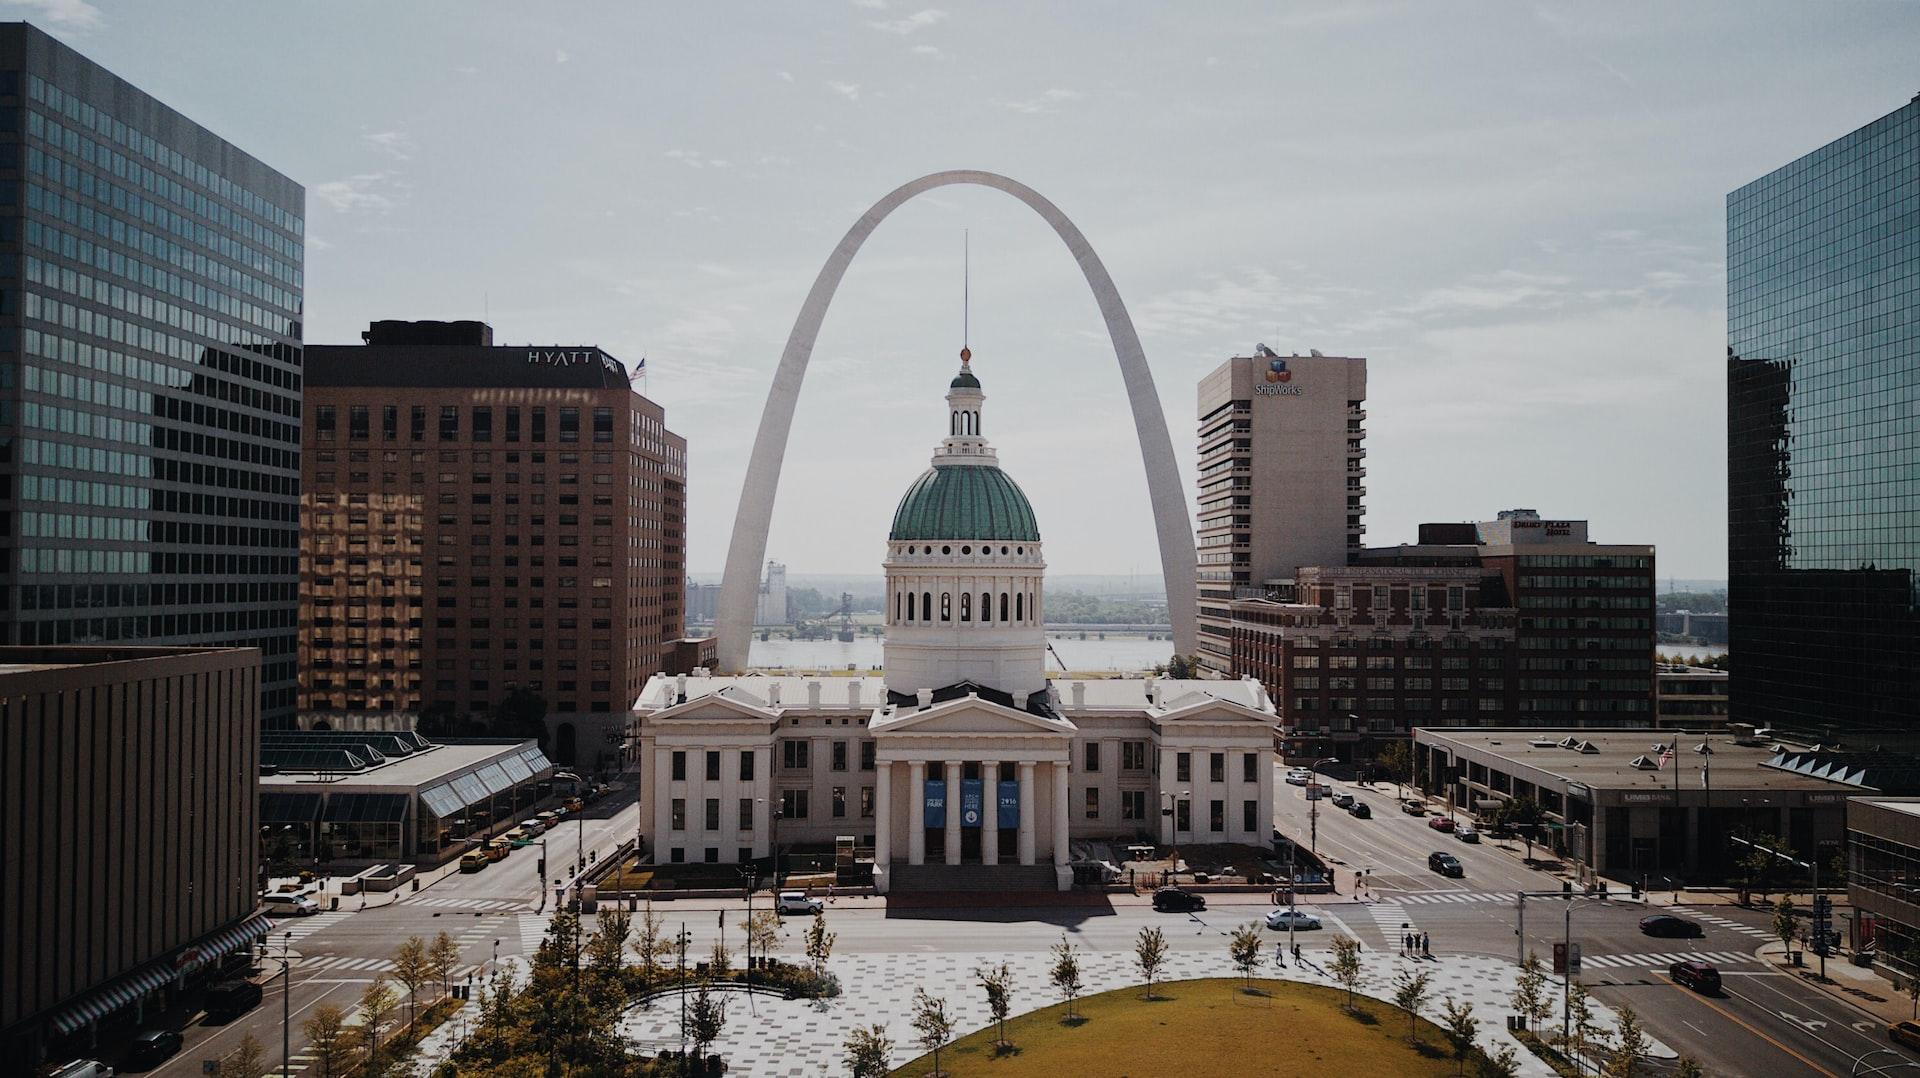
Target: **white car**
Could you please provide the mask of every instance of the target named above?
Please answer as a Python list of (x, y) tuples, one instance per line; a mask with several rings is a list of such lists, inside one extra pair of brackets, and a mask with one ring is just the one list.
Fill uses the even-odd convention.
[(807, 916), (819, 913), (823, 910), (823, 904), (818, 900), (807, 897), (805, 893), (800, 891), (783, 891), (778, 894), (774, 910), (780, 916), (795, 915)]
[(1282, 930), (1292, 927), (1297, 930), (1313, 930), (1322, 928), (1321, 920), (1315, 915), (1292, 908), (1278, 908), (1268, 913), (1264, 921), (1269, 929)]
[(268, 914), (276, 916), (309, 916), (320, 913), (320, 907), (313, 899), (303, 894), (269, 893), (262, 897), (262, 904)]
[(1456, 824), (1454, 831), (1456, 838), (1467, 843), (1479, 843), (1479, 834), (1471, 823), (1461, 822)]
[(1289, 784), (1299, 786), (1309, 785), (1313, 780), (1313, 772), (1305, 768), (1296, 767), (1288, 770), (1284, 780)]

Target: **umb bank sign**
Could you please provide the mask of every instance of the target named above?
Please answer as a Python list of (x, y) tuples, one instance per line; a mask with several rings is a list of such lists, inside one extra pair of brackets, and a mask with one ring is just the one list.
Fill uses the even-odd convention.
[(593, 349), (528, 349), (527, 354), (527, 363), (535, 365), (558, 366), (569, 366), (592, 363), (597, 359), (609, 372), (624, 375), (624, 371), (617, 362)]
[(1262, 380), (1254, 384), (1253, 391), (1256, 396), (1302, 396), (1302, 386), (1291, 384), (1294, 374), (1288, 367), (1286, 359), (1274, 358), (1269, 361), (1268, 369), (1263, 372)]

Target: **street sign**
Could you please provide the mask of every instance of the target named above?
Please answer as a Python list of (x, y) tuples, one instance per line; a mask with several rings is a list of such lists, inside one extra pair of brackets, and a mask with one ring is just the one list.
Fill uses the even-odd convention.
[(1570, 943), (1553, 943), (1553, 974), (1569, 977), (1578, 977), (1581, 971), (1581, 943)]
[(1581, 972), (1581, 944), (1573, 941), (1570, 945), (1568, 957), (1568, 976), (1577, 978)]
[(1326, 792), (1326, 788), (1318, 784), (1309, 784), (1305, 789), (1306, 797), (1309, 801), (1323, 799)]
[(1553, 953), (1552, 972), (1556, 975), (1564, 976), (1567, 972), (1567, 945), (1556, 941), (1553, 945)]

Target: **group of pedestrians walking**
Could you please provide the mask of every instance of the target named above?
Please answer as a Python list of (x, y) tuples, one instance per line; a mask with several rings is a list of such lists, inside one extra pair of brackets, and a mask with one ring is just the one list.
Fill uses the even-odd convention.
[(1425, 957), (1431, 957), (1430, 944), (1430, 933), (1415, 931), (1403, 932), (1401, 954)]

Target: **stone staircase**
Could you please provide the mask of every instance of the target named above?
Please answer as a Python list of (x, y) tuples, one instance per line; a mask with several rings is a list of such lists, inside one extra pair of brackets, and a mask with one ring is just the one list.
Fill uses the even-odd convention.
[(996, 865), (965, 864), (956, 866), (931, 864), (916, 866), (896, 863), (889, 867), (891, 892), (1056, 893), (1056, 878), (1054, 866), (1050, 864), (1029, 866), (1000, 864)]

